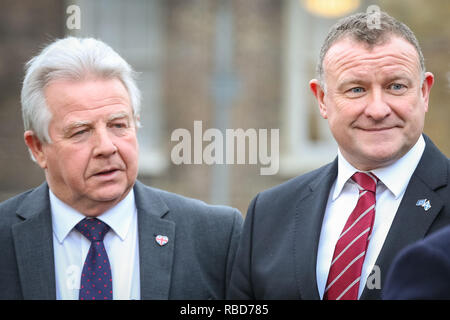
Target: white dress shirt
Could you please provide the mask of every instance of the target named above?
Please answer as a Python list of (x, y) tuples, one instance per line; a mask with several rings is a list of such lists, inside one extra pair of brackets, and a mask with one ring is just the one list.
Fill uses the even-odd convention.
[[(377, 183), (376, 196), (375, 216), (373, 229), (366, 253), (362, 271), (358, 295), (359, 298), (365, 286), (368, 277), (372, 271), (404, 194), (410, 179), (420, 160), (425, 148), (425, 141), (421, 135), (415, 145), (401, 158), (394, 163), (386, 167), (377, 169), (371, 171), (381, 180)], [(355, 182), (350, 178), (357, 170), (343, 156), (338, 149), (338, 175), (330, 191), (320, 235), (316, 267), (317, 285), (322, 300), (332, 259), (337, 241), (353, 209), (357, 203), (359, 192)]]
[[(97, 217), (112, 228), (105, 236), (103, 241), (107, 252), (111, 267), (113, 287), (113, 299), (118, 300), (140, 299), (139, 253), (137, 221), (137, 210), (135, 204), (134, 193), (132, 189), (123, 200), (115, 206)], [(85, 218), (83, 214), (70, 207), (55, 196), (50, 189), (50, 199), (53, 229), (53, 238), (55, 265), (56, 289), (56, 296), (58, 300), (78, 300), (80, 285), (80, 276), (84, 262), (92, 243), (74, 228), (76, 224)]]

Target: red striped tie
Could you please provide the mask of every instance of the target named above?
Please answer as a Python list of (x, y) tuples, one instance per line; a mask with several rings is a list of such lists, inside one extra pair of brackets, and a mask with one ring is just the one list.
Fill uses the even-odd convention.
[(338, 240), (335, 249), (329, 273), (324, 295), (324, 299), (331, 300), (354, 300), (358, 299), (358, 295), (361, 272), (370, 235), (372, 230), (375, 213), (375, 204), (376, 200), (375, 195), (378, 178), (371, 173), (356, 172), (352, 177), (359, 189), (359, 198), (355, 208), (348, 219)]

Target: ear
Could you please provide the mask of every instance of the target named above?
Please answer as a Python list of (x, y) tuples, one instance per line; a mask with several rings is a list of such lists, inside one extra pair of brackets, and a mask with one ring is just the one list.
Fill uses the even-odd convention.
[(32, 155), (38, 164), (42, 169), (46, 169), (47, 165), (46, 156), (43, 150), (43, 144), (38, 138), (33, 131), (29, 130), (24, 133), (24, 137), (25, 143), (29, 149)]
[(138, 116), (134, 117), (135, 128), (136, 130), (140, 128), (141, 127), (140, 116), (141, 115), (136, 115)]
[(328, 119), (327, 110), (324, 100), (325, 94), (325, 92), (321, 86), (319, 81), (316, 79), (314, 79), (310, 81), (309, 85), (312, 92), (318, 101), (320, 114), (321, 114), (324, 119)]
[(423, 81), (421, 89), (422, 98), (424, 101), (425, 109), (426, 113), (428, 110), (429, 98), (431, 89), (433, 85), (434, 81), (434, 75), (430, 72), (426, 72), (425, 75), (424, 81)]

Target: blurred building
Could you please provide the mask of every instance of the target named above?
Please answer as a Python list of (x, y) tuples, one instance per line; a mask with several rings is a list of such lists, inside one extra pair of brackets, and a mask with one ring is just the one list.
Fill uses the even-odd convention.
[[(143, 93), (142, 127), (139, 133), (141, 158), (139, 179), (150, 185), (210, 202), (233, 205), (245, 213), (250, 200), (260, 191), (331, 161), (336, 155), (336, 147), (325, 120), (321, 119), (307, 83), (314, 77), (314, 70), (321, 44), (330, 26), (343, 16), (353, 12), (366, 11), (369, 5), (375, 5), (410, 26), (418, 38), (425, 56), (427, 67), (436, 77), (426, 122), (425, 131), (446, 155), (450, 157), (450, 60), (450, 22), (448, 18), (450, 2), (446, 0), (365, 1), (361, 0), (130, 0), (39, 0), (0, 0), (0, 174), (0, 201), (40, 184), (45, 179), (42, 170), (31, 161), (24, 143), (20, 104), (20, 93), (24, 64), (48, 42), (67, 35), (90, 36), (103, 40), (121, 54), (140, 74), (139, 86)], [(260, 175), (261, 164), (189, 164), (175, 165), (171, 160), (171, 150), (178, 143), (171, 140), (171, 133), (178, 128), (185, 128), (193, 134), (194, 121), (202, 121), (203, 131), (209, 128), (226, 129), (279, 129), (280, 143), (280, 166), (277, 175)], [(72, 29), (68, 19), (74, 13), (68, 9), (71, 4), (80, 7), (80, 29)]]

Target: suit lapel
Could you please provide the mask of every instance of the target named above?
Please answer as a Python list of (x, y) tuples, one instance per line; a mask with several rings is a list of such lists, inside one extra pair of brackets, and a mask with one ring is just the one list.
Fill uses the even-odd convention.
[[(436, 194), (435, 190), (447, 184), (447, 160), (434, 145), (428, 137), (424, 136), (426, 143), (426, 148), (422, 157), (414, 173), (411, 178), (382, 248), (378, 257), (375, 265), (379, 267), (381, 279), (381, 289), (383, 286), (385, 277), (393, 260), (401, 249), (410, 244), (425, 237), (431, 225), (443, 207), (444, 203), (440, 196)], [(379, 289), (368, 289), (367, 285), (362, 294), (361, 299), (378, 299), (381, 297)], [(432, 207), (426, 212), (422, 206), (416, 206), (416, 202), (420, 199), (428, 199)]]
[[(175, 234), (175, 222), (163, 219), (165, 215), (169, 212), (169, 209), (162, 199), (156, 193), (156, 192), (137, 181), (134, 188), (138, 215), (139, 248), (140, 266), (140, 277), (141, 299), (168, 299), (171, 282), (171, 276), (174, 252)], [(159, 235), (166, 236), (169, 241), (164, 245), (158, 244), (155, 239)]]
[(322, 223), (330, 190), (337, 174), (337, 158), (335, 161), (326, 167), (317, 179), (315, 179), (309, 186), (310, 192), (298, 201), (296, 208), (296, 215), (294, 231), (294, 251), (296, 267), (296, 275), (300, 289), (301, 299), (320, 299), (319, 293), (317, 287), (316, 269), (318, 245), (320, 237)]
[(23, 221), (12, 226), (12, 231), (23, 296), (26, 300), (36, 299), (56, 299), (56, 290), (54, 266), (53, 239), (50, 206), (48, 191), (48, 185), (45, 183), (28, 195), (18, 209), (17, 214)]

